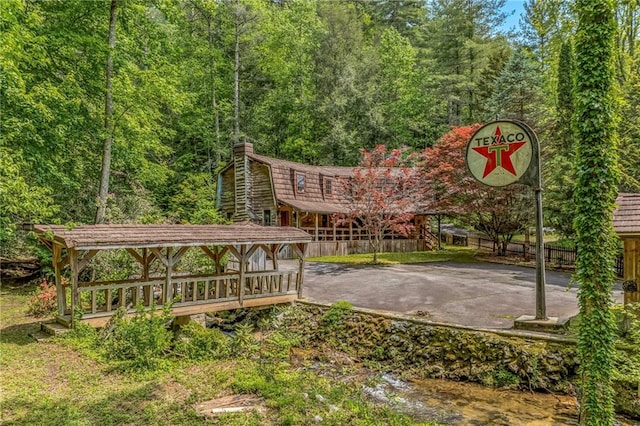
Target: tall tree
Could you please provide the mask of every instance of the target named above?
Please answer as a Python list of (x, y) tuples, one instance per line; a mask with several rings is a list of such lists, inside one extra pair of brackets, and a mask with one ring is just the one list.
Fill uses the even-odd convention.
[(482, 119), (484, 114), (483, 105), (488, 97), (486, 93), (480, 93), (479, 88), (482, 84), (485, 70), (494, 66), (489, 60), (503, 46), (504, 41), (500, 35), (500, 27), (506, 15), (500, 11), (505, 0), (434, 0), (430, 3), (431, 7), (428, 42), (431, 47), (431, 58), (433, 62), (433, 72), (437, 76), (436, 83), (437, 96), (441, 101), (440, 119), (446, 124), (459, 126), (473, 123)]
[(541, 87), (542, 83), (539, 72), (536, 65), (522, 48), (514, 51), (495, 81), (495, 91), (488, 101), (488, 118), (496, 117), (517, 119), (526, 122), (535, 129), (540, 121), (540, 111), (538, 106), (542, 101)]
[(545, 167), (543, 171), (543, 176), (545, 183), (545, 206), (547, 214), (547, 223), (560, 234), (566, 237), (574, 237), (573, 220), (575, 214), (572, 200), (575, 177), (573, 164), (575, 156), (575, 140), (571, 121), (575, 111), (575, 59), (571, 40), (567, 40), (562, 44), (557, 71), (557, 97), (555, 113), (555, 124), (552, 136), (548, 138), (544, 153)]
[(614, 280), (613, 269), (617, 245), (617, 239), (612, 226), (612, 213), (616, 197), (619, 172), (617, 162), (617, 137), (615, 125), (615, 104), (613, 95), (614, 75), (614, 41), (616, 25), (612, 0), (577, 0), (578, 27), (576, 35), (576, 64), (577, 74), (576, 97), (576, 128), (577, 144), (575, 196), (576, 212), (575, 226), (577, 236), (578, 256), (576, 264), (576, 279), (579, 284), (578, 296), (581, 318), (578, 339), (578, 350), (581, 366), (582, 385), (581, 402), (581, 425), (613, 425), (612, 360), (616, 335), (615, 322), (610, 308), (612, 287)]
[(109, 190), (109, 183), (111, 172), (111, 167), (113, 135), (113, 61), (116, 39), (116, 29), (118, 9), (118, 5), (117, 0), (111, 0), (108, 39), (108, 49), (105, 73), (105, 95), (104, 130), (105, 136), (103, 144), (102, 165), (98, 197), (98, 204), (96, 212), (95, 223), (103, 223), (106, 214), (107, 202), (107, 198)]

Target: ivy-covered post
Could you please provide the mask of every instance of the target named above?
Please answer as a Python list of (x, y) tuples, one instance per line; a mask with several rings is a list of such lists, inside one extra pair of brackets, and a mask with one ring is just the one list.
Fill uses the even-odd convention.
[(576, 277), (579, 284), (578, 296), (581, 316), (578, 347), (581, 366), (582, 387), (581, 398), (581, 425), (612, 425), (614, 420), (612, 383), (611, 379), (615, 337), (615, 322), (610, 309), (612, 286), (614, 279), (613, 271), (617, 241), (612, 225), (612, 214), (617, 193), (617, 184), (619, 175), (616, 142), (613, 57), (615, 26), (613, 0), (577, 0), (578, 28), (576, 35), (576, 109), (574, 119), (577, 138), (575, 199), (576, 213), (574, 224), (577, 236), (578, 256), (576, 267)]

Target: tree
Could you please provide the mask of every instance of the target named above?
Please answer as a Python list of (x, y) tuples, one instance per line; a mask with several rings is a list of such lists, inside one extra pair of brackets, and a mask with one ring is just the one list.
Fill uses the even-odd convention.
[(509, 118), (523, 121), (535, 128), (540, 120), (540, 112), (539, 105), (543, 100), (541, 94), (541, 81), (540, 74), (535, 64), (523, 49), (518, 49), (513, 52), (495, 81), (495, 91), (488, 102), (488, 118)]
[(482, 119), (485, 113), (483, 106), (490, 94), (480, 92), (486, 70), (496, 65), (488, 60), (494, 57), (497, 51), (502, 50), (506, 42), (499, 34), (500, 25), (506, 16), (500, 11), (505, 2), (501, 0), (433, 0), (431, 4), (431, 17), (427, 39), (430, 46), (436, 95), (441, 101), (438, 119), (449, 125), (457, 126), (470, 124)]
[(334, 218), (341, 224), (355, 223), (360, 225), (367, 233), (373, 256), (373, 264), (377, 263), (382, 240), (388, 233), (397, 233), (407, 236), (414, 230), (414, 226), (410, 223), (414, 216), (415, 206), (415, 195), (418, 191), (412, 168), (402, 166), (403, 160), (402, 152), (398, 150), (388, 151), (384, 145), (379, 145), (372, 151), (361, 150), (362, 159), (360, 167), (356, 168), (352, 177), (337, 179), (336, 188), (349, 212)]
[(575, 110), (575, 60), (571, 40), (563, 42), (560, 52), (557, 74), (557, 95), (554, 132), (545, 148), (545, 167), (543, 171), (543, 177), (545, 181), (545, 206), (547, 214), (547, 223), (563, 236), (570, 237), (574, 236), (573, 220), (575, 216), (574, 205), (571, 201), (573, 197), (573, 189), (575, 182), (575, 176), (573, 167), (575, 147), (573, 130), (571, 121)]
[(617, 162), (617, 137), (615, 125), (615, 104), (613, 95), (614, 77), (613, 61), (614, 55), (613, 45), (616, 28), (612, 0), (577, 0), (578, 27), (576, 35), (576, 68), (577, 72), (575, 121), (577, 142), (575, 200), (576, 214), (574, 225), (576, 230), (578, 253), (575, 279), (579, 283), (578, 296), (581, 317), (578, 338), (578, 351), (581, 367), (582, 386), (581, 399), (581, 425), (609, 425), (614, 423), (612, 376), (612, 362), (615, 349), (616, 325), (610, 308), (612, 287), (614, 280), (613, 270), (617, 246), (617, 239), (612, 226), (612, 213), (617, 194), (619, 172)]
[(521, 185), (514, 184), (504, 188), (495, 188), (480, 184), (468, 173), (465, 161), (466, 146), (472, 135), (480, 126), (476, 124), (472, 126), (454, 127), (431, 147), (424, 150), (420, 161), (421, 179), (424, 187), (422, 203), (426, 206), (427, 210), (456, 217), (490, 237), (500, 248), (499, 253), (505, 256), (507, 246), (514, 235), (526, 229), (532, 221), (533, 201), (530, 191)]
[(96, 212), (95, 223), (99, 224), (103, 222), (106, 214), (107, 204), (107, 197), (109, 190), (109, 184), (111, 169), (113, 134), (113, 61), (116, 39), (116, 29), (118, 9), (117, 6), (117, 0), (111, 0), (108, 39), (108, 49), (105, 73), (105, 100), (104, 129), (105, 137), (103, 145), (102, 166), (98, 197), (98, 204)]

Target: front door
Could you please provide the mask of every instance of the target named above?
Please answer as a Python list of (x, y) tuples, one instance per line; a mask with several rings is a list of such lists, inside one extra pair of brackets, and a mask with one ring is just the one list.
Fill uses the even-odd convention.
[(284, 226), (289, 226), (289, 212), (287, 211), (280, 211), (280, 226), (286, 227)]

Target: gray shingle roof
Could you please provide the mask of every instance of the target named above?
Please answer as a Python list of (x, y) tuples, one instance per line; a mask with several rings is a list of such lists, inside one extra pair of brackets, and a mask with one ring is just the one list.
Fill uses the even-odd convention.
[(57, 225), (33, 225), (34, 230), (45, 239), (57, 241), (66, 247), (82, 250), (92, 249), (125, 248), (177, 247), (209, 245), (229, 245), (259, 243), (300, 243), (312, 241), (310, 235), (299, 229), (288, 227), (267, 227), (246, 223), (229, 225), (84, 225), (73, 228)]
[(617, 207), (613, 215), (613, 225), (616, 232), (620, 235), (628, 235), (632, 234), (636, 235), (640, 235), (640, 194), (626, 193), (620, 193), (616, 201)]

